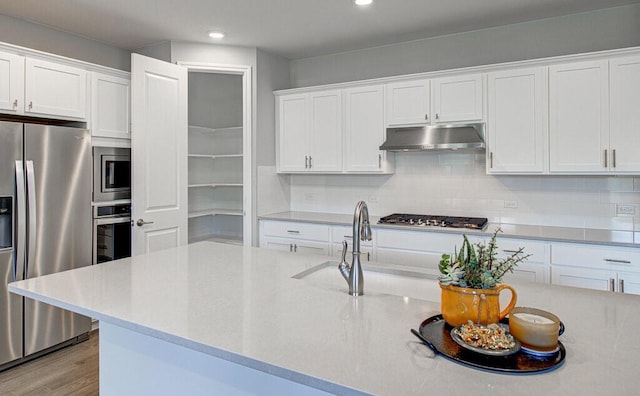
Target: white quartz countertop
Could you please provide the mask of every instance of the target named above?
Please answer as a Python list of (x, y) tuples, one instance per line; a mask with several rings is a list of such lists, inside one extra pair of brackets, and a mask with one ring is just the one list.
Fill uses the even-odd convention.
[[(490, 223), (484, 230), (478, 230), (455, 228), (444, 228), (435, 226), (425, 227), (411, 227), (399, 225), (377, 224), (380, 216), (370, 216), (372, 227), (382, 229), (395, 229), (409, 231), (432, 232), (451, 233), (473, 235), (492, 235), (496, 228), (501, 228), (500, 237), (532, 239), (538, 240), (566, 242), (611, 245), (626, 247), (635, 247), (640, 248), (640, 232), (597, 229), (563, 227)], [(269, 220), (303, 222), (338, 225), (352, 225), (353, 214), (342, 214), (311, 212), (289, 211), (258, 216), (260, 219)]]
[(355, 298), (348, 295), (346, 282), (340, 287), (327, 287), (291, 276), (327, 261), (328, 257), (276, 251), (208, 242), (195, 244), (17, 282), (8, 285), (11, 291), (198, 351), (336, 394), (415, 395), (436, 394), (459, 395), (637, 395), (637, 359), (640, 354), (640, 340), (636, 334), (640, 324), (640, 296), (536, 284), (512, 284), (518, 291), (518, 305), (535, 307), (557, 313), (567, 328), (561, 339), (567, 350), (566, 362), (554, 371), (533, 375), (509, 375), (480, 370), (457, 364), (434, 354), (409, 332), (425, 319), (440, 312), (440, 304), (434, 296), (435, 280), (424, 279), (425, 299), (368, 292), (365, 276), (365, 295)]

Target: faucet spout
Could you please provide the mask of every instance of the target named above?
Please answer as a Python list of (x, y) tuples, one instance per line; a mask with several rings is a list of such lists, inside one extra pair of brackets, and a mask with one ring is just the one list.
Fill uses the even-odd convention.
[(343, 259), (339, 266), (340, 271), (345, 278), (349, 286), (349, 294), (353, 296), (364, 295), (363, 289), (364, 281), (363, 273), (360, 258), (360, 240), (371, 240), (372, 236), (369, 220), (368, 208), (365, 201), (359, 201), (356, 206), (353, 219), (353, 242), (352, 261), (350, 266), (346, 261), (345, 257), (347, 249), (346, 241), (343, 242)]

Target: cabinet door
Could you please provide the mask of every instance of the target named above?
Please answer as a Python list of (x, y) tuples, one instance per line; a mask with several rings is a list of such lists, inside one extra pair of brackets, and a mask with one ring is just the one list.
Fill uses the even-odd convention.
[(550, 172), (603, 172), (608, 170), (608, 162), (611, 156), (609, 152), (608, 69), (608, 61), (592, 61), (554, 66), (549, 68), (550, 77), (550, 115), (549, 138), (550, 150)]
[(309, 95), (310, 125), (310, 146), (308, 163), (310, 172), (342, 172), (342, 100), (341, 91), (334, 90), (325, 92), (316, 92)]
[(0, 112), (14, 114), (23, 114), (24, 104), (24, 57), (8, 53), (0, 52)]
[(353, 88), (344, 90), (345, 106), (345, 171), (350, 172), (384, 172), (383, 164), (385, 160), (383, 152), (379, 150), (379, 146), (384, 142), (384, 123), (383, 116), (384, 104), (383, 85)]
[(85, 70), (41, 60), (26, 58), (25, 77), (25, 114), (34, 115), (65, 117), (82, 119), (86, 117), (87, 88), (87, 75)]
[(430, 121), (430, 85), (429, 80), (420, 80), (390, 83), (385, 85), (386, 97), (385, 107), (386, 111), (386, 125), (395, 125), (427, 123)]
[(481, 74), (450, 77), (434, 79), (433, 84), (434, 121), (437, 123), (471, 121), (479, 121), (483, 119), (483, 87)]
[(611, 156), (610, 169), (616, 172), (640, 172), (640, 56), (612, 59), (610, 63), (610, 105), (611, 119), (610, 142)]
[(618, 274), (616, 289), (618, 292), (631, 294), (635, 294), (640, 295), (640, 273), (628, 272), (618, 272), (617, 276)]
[(545, 115), (544, 68), (539, 68), (526, 69), (489, 73), (488, 77), (487, 164), (487, 173), (542, 173), (545, 169), (546, 134)]
[(615, 285), (616, 273), (603, 269), (594, 269), (573, 267), (555, 266), (551, 266), (551, 283), (557, 285), (577, 287), (607, 291), (615, 291)]
[(287, 172), (306, 171), (308, 166), (307, 135), (307, 94), (294, 94), (294, 95), (279, 96), (278, 139), (278, 172)]
[(92, 95), (91, 128), (93, 136), (130, 139), (130, 80), (93, 72), (92, 77)]

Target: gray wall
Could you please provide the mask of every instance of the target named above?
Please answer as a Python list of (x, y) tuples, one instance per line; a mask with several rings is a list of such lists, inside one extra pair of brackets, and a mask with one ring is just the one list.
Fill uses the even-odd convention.
[(640, 46), (640, 4), (626, 6), (487, 29), (379, 47), (291, 61), (291, 87), (300, 87), (381, 77), (531, 59), (627, 47)]
[(165, 41), (153, 45), (141, 48), (134, 50), (133, 52), (149, 57), (168, 62), (171, 62), (171, 41)]
[(84, 61), (130, 72), (130, 52), (125, 50), (81, 37), (3, 15), (0, 15), (0, 41), (41, 51)]
[(243, 122), (242, 116), (243, 102), (242, 76), (238, 75), (198, 72), (189, 72), (188, 89), (189, 97), (188, 116), (189, 124), (199, 126), (214, 128), (223, 128), (241, 126)]
[(256, 124), (257, 128), (257, 139), (256, 143), (258, 148), (256, 160), (258, 166), (263, 165), (275, 165), (275, 103), (273, 91), (288, 88), (290, 79), (289, 68), (289, 60), (260, 50), (257, 50), (257, 89), (258, 103)]

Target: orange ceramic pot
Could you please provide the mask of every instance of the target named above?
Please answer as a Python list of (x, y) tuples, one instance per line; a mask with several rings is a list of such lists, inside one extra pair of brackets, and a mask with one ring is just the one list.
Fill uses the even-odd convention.
[[(441, 306), (442, 314), (446, 322), (453, 327), (457, 327), (470, 321), (481, 324), (496, 323), (508, 315), (511, 309), (515, 306), (517, 299), (517, 294), (514, 288), (505, 284), (501, 284), (493, 289), (476, 289), (440, 284), (441, 290)], [(511, 300), (508, 305), (504, 310), (500, 311), (499, 293), (505, 289), (511, 290)]]

